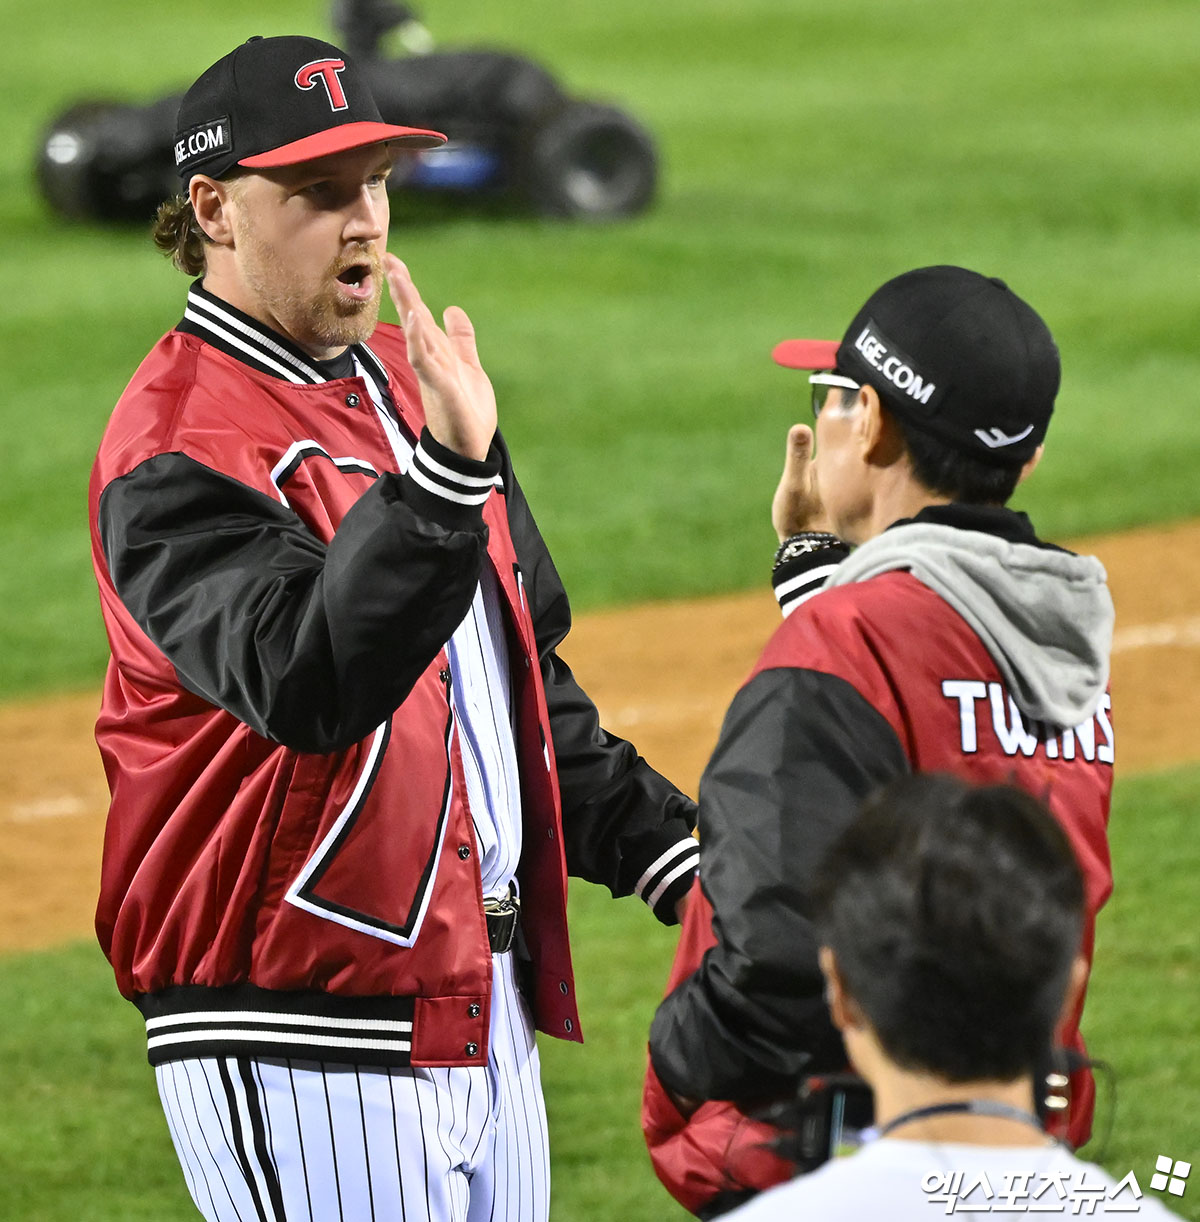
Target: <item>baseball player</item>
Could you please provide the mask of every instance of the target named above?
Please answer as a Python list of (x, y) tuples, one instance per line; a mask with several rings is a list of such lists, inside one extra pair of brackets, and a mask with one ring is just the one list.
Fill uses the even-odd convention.
[[(401, 262), (387, 252), (389, 172), (399, 149), (440, 145), (442, 134), (383, 122), (358, 67), (336, 47), (306, 37), (250, 39), (202, 73), (180, 104), (175, 155), (185, 194), (160, 213), (155, 240), (193, 276), (182, 321), (154, 347), (123, 394), (101, 443), (90, 489), (93, 557), (112, 654), (97, 732), (111, 790), (96, 930), (123, 992), (141, 1010), (170, 1132), (194, 1203), (207, 1220), (546, 1220), (549, 1204), (547, 1140), (534, 1031), (580, 1040), (565, 916), (567, 871), (641, 898), (669, 924), (695, 873), (694, 806), (598, 723), (596, 711), (554, 651), (571, 623), (566, 598), (513, 471), (467, 315), (452, 307), (438, 327)], [(385, 278), (404, 330), (376, 322)]]
[[(954, 266), (911, 270), (881, 286), (860, 309), (840, 342), (786, 341), (774, 350), (779, 364), (809, 370), (815, 426), (794, 425), (772, 515), (781, 540), (772, 582), (786, 617), (729, 710), (700, 789), (701, 861), (667, 995), (653, 1021), (643, 1122), (659, 1176), (687, 1207), (710, 1216), (789, 1172), (763, 1151), (732, 1160), (731, 1149), (751, 1151), (770, 1134), (743, 1115), (809, 1073), (845, 1067), (844, 1054), (826, 1010), (808, 904), (821, 856), (871, 789), (906, 771), (946, 771), (981, 782), (1010, 781), (1044, 799), (1067, 832), (1087, 880), (1084, 954), (1090, 963), (1095, 916), (1112, 888), (1106, 836), (1114, 747), (1108, 680), (1113, 610), (1101, 564), (1042, 542), (1025, 516), (1004, 506), (1039, 459), (1061, 377), (1058, 350), (1042, 319), (1001, 281)], [(1078, 1068), (1072, 1075), (1067, 1135), (1078, 1146), (1089, 1133), (1094, 1083)], [(1061, 1031), (1069, 1069), (1082, 1062), (1081, 997)]]

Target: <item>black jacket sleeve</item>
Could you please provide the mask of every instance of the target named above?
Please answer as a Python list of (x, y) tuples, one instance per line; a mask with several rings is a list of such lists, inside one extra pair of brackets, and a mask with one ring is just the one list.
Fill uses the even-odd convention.
[(562, 798), (565, 847), (569, 873), (607, 886), (616, 897), (637, 892), (664, 924), (675, 924), (675, 903), (691, 886), (699, 851), (691, 832), (695, 825), (695, 803), (648, 765), (629, 742), (607, 732), (600, 724), (597, 710), (556, 651), (571, 627), (571, 613), (566, 593), (505, 452), (502, 457), (510, 527), (533, 617), (550, 719)]
[(856, 813), (863, 797), (885, 781), (910, 769), (906, 756), (889, 723), (845, 679), (797, 667), (761, 671), (736, 696), (724, 722), (718, 744), (700, 784), (701, 885), (713, 908), (716, 945), (706, 953), (697, 970), (662, 1002), (651, 1026), (650, 1050), (654, 1069), (665, 1086), (684, 1097), (744, 1101), (780, 1094), (807, 1066), (825, 1070), (843, 1065), (840, 1044), (827, 1015), (808, 898), (823, 853)]
[[(171, 662), (185, 687), (244, 721), (256, 732), (299, 751), (325, 753), (341, 750), (362, 738), (396, 709), (469, 609), (485, 557), (487, 534), (480, 510), (446, 501), (404, 475), (384, 474), (353, 505), (326, 547), (294, 512), (269, 496), (180, 453), (164, 453), (147, 460), (103, 490), (98, 521), (105, 558), (117, 592), (134, 619)], [(445, 465), (456, 461), (425, 432), (421, 444)], [(472, 474), (495, 475), (499, 460), (470, 465)]]

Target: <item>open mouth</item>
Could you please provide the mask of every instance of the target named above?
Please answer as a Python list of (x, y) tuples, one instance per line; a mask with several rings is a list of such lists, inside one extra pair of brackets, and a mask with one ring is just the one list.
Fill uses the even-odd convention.
[(343, 270), (335, 277), (345, 294), (355, 299), (367, 299), (371, 297), (374, 285), (371, 265), (366, 262), (352, 264)]

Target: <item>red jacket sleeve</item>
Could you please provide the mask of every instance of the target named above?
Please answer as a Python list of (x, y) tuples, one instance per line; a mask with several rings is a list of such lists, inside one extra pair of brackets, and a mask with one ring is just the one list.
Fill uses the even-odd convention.
[[(770, 1144), (777, 1134), (773, 1128), (744, 1114), (732, 1103), (709, 1099), (685, 1119), (664, 1089), (647, 1056), (641, 1121), (652, 1164), (661, 1182), (679, 1203), (699, 1216), (710, 1216), (761, 1190), (791, 1178), (794, 1169), (771, 1151)], [(668, 994), (695, 970), (706, 950), (716, 944), (712, 929), (712, 910), (696, 879), (692, 885), (680, 939), (666, 990)]]

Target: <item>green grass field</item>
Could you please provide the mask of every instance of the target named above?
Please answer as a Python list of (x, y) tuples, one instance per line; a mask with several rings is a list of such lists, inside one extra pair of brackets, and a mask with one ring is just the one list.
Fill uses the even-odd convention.
[[(660, 141), (664, 176), (658, 208), (628, 225), (594, 227), (519, 221), (393, 222), (393, 239), (433, 304), (462, 303), (474, 316), (520, 473), (578, 606), (694, 594), (757, 584), (773, 539), (765, 514), (787, 425), (803, 411), (802, 378), (769, 362), (772, 343), (791, 334), (839, 335), (863, 297), (887, 276), (929, 262), (958, 262), (1004, 276), (1046, 315), (1064, 350), (1065, 382), (1047, 459), (1023, 502), (1054, 537), (1200, 513), (1200, 430), (1191, 399), (1199, 378), (1194, 269), (1200, 105), (1200, 49), (1193, 0), (992, 0), (968, 9), (958, 0), (665, 0), (429, 2), (421, 10), (443, 42), (517, 45), (548, 64), (575, 93), (617, 98), (648, 124)], [(232, 2), (160, 6), (128, 0), (52, 3), (31, 12), (16, 0), (0, 0), (0, 14), (20, 43), (0, 86), (8, 133), (0, 154), (0, 333), (5, 338), (0, 407), (7, 476), (0, 490), (0, 695), (90, 684), (105, 658), (86, 557), (86, 472), (112, 403), (150, 343), (179, 318), (184, 284), (138, 232), (67, 225), (48, 215), (30, 189), (36, 135), (48, 118), (82, 95), (150, 99), (177, 87), (247, 34), (329, 30), (324, 3)]]
[[(443, 222), (394, 216), (392, 238), (433, 305), (460, 303), (473, 314), (524, 485), (578, 607), (698, 594), (760, 584), (773, 541), (766, 514), (787, 424), (804, 415), (802, 379), (772, 366), (769, 348), (785, 335), (838, 335), (863, 297), (887, 276), (929, 262), (959, 262), (1005, 278), (1045, 314), (1063, 349), (1065, 382), (1046, 460), (1020, 502), (1052, 538), (1200, 514), (1196, 244), (1200, 173), (1200, 41), (1195, 0), (1001, 0), (969, 6), (958, 0), (604, 0), (426, 1), (420, 11), (442, 43), (516, 46), (544, 62), (574, 91), (625, 103), (661, 141), (662, 192), (655, 210), (629, 224), (598, 227), (458, 216)], [(153, 253), (141, 230), (69, 225), (47, 214), (31, 188), (32, 155), (43, 123), (81, 95), (146, 100), (182, 84), (247, 35), (329, 31), (326, 4), (53, 0), (37, 7), (0, 0), (0, 17), (14, 47), (0, 85), (7, 134), (0, 146), (0, 420), (5, 476), (0, 488), (0, 698), (96, 685), (106, 657), (88, 560), (85, 499), (88, 469), (111, 405), (149, 345), (179, 317), (185, 281)], [(154, 1096), (136, 1013), (116, 997), (98, 951), (85, 945), (0, 962), (0, 1218), (31, 1222), (129, 1222), (190, 1217)], [(1086, 1025), (1095, 1051), (1119, 1069), (1118, 1108), (1104, 1163), (1147, 1184), (1155, 1154), (1200, 1155), (1200, 1064), (1195, 882), (1200, 866), (1189, 819), (1200, 803), (1200, 772), (1122, 780), (1113, 825), (1118, 891), (1103, 920)], [(635, 1123), (644, 1038), (673, 944), (634, 903), (609, 904), (582, 886), (572, 898), (587, 1046), (544, 1048), (554, 1138), (556, 1219), (571, 1222), (675, 1218), (649, 1171)], [(1200, 1220), (1200, 1180), (1179, 1209)]]
[[(144, 1055), (144, 1034), (139, 1014), (116, 995), (107, 966), (94, 946), (84, 943), (54, 953), (0, 958), (0, 1065), (4, 1066), (3, 1117), (0, 1121), (0, 1218), (23, 1222), (167, 1222), (192, 1216)], [(1100, 920), (1097, 965), (1083, 1022), (1093, 1054), (1117, 1068), (1116, 1099), (1102, 1088), (1095, 1140), (1083, 1152), (1120, 1178), (1132, 1169), (1146, 1194), (1157, 1155), (1188, 1159), (1200, 1152), (1200, 1052), (1195, 1035), (1200, 996), (1192, 907), (1200, 853), (1191, 831), (1192, 813), (1200, 803), (1200, 775), (1193, 768), (1120, 782), (1111, 827), (1119, 889)], [(613, 902), (598, 889), (578, 884), (572, 895), (572, 913), (585, 1045), (541, 1041), (552, 1137), (554, 1217), (559, 1222), (659, 1222), (685, 1218), (654, 1179), (636, 1124), (647, 1031), (674, 948), (670, 931), (656, 927), (638, 901)], [(1200, 1222), (1200, 1183), (1176, 1205), (1185, 1217)], [(1101, 1140), (1111, 1118), (1112, 1136)]]

